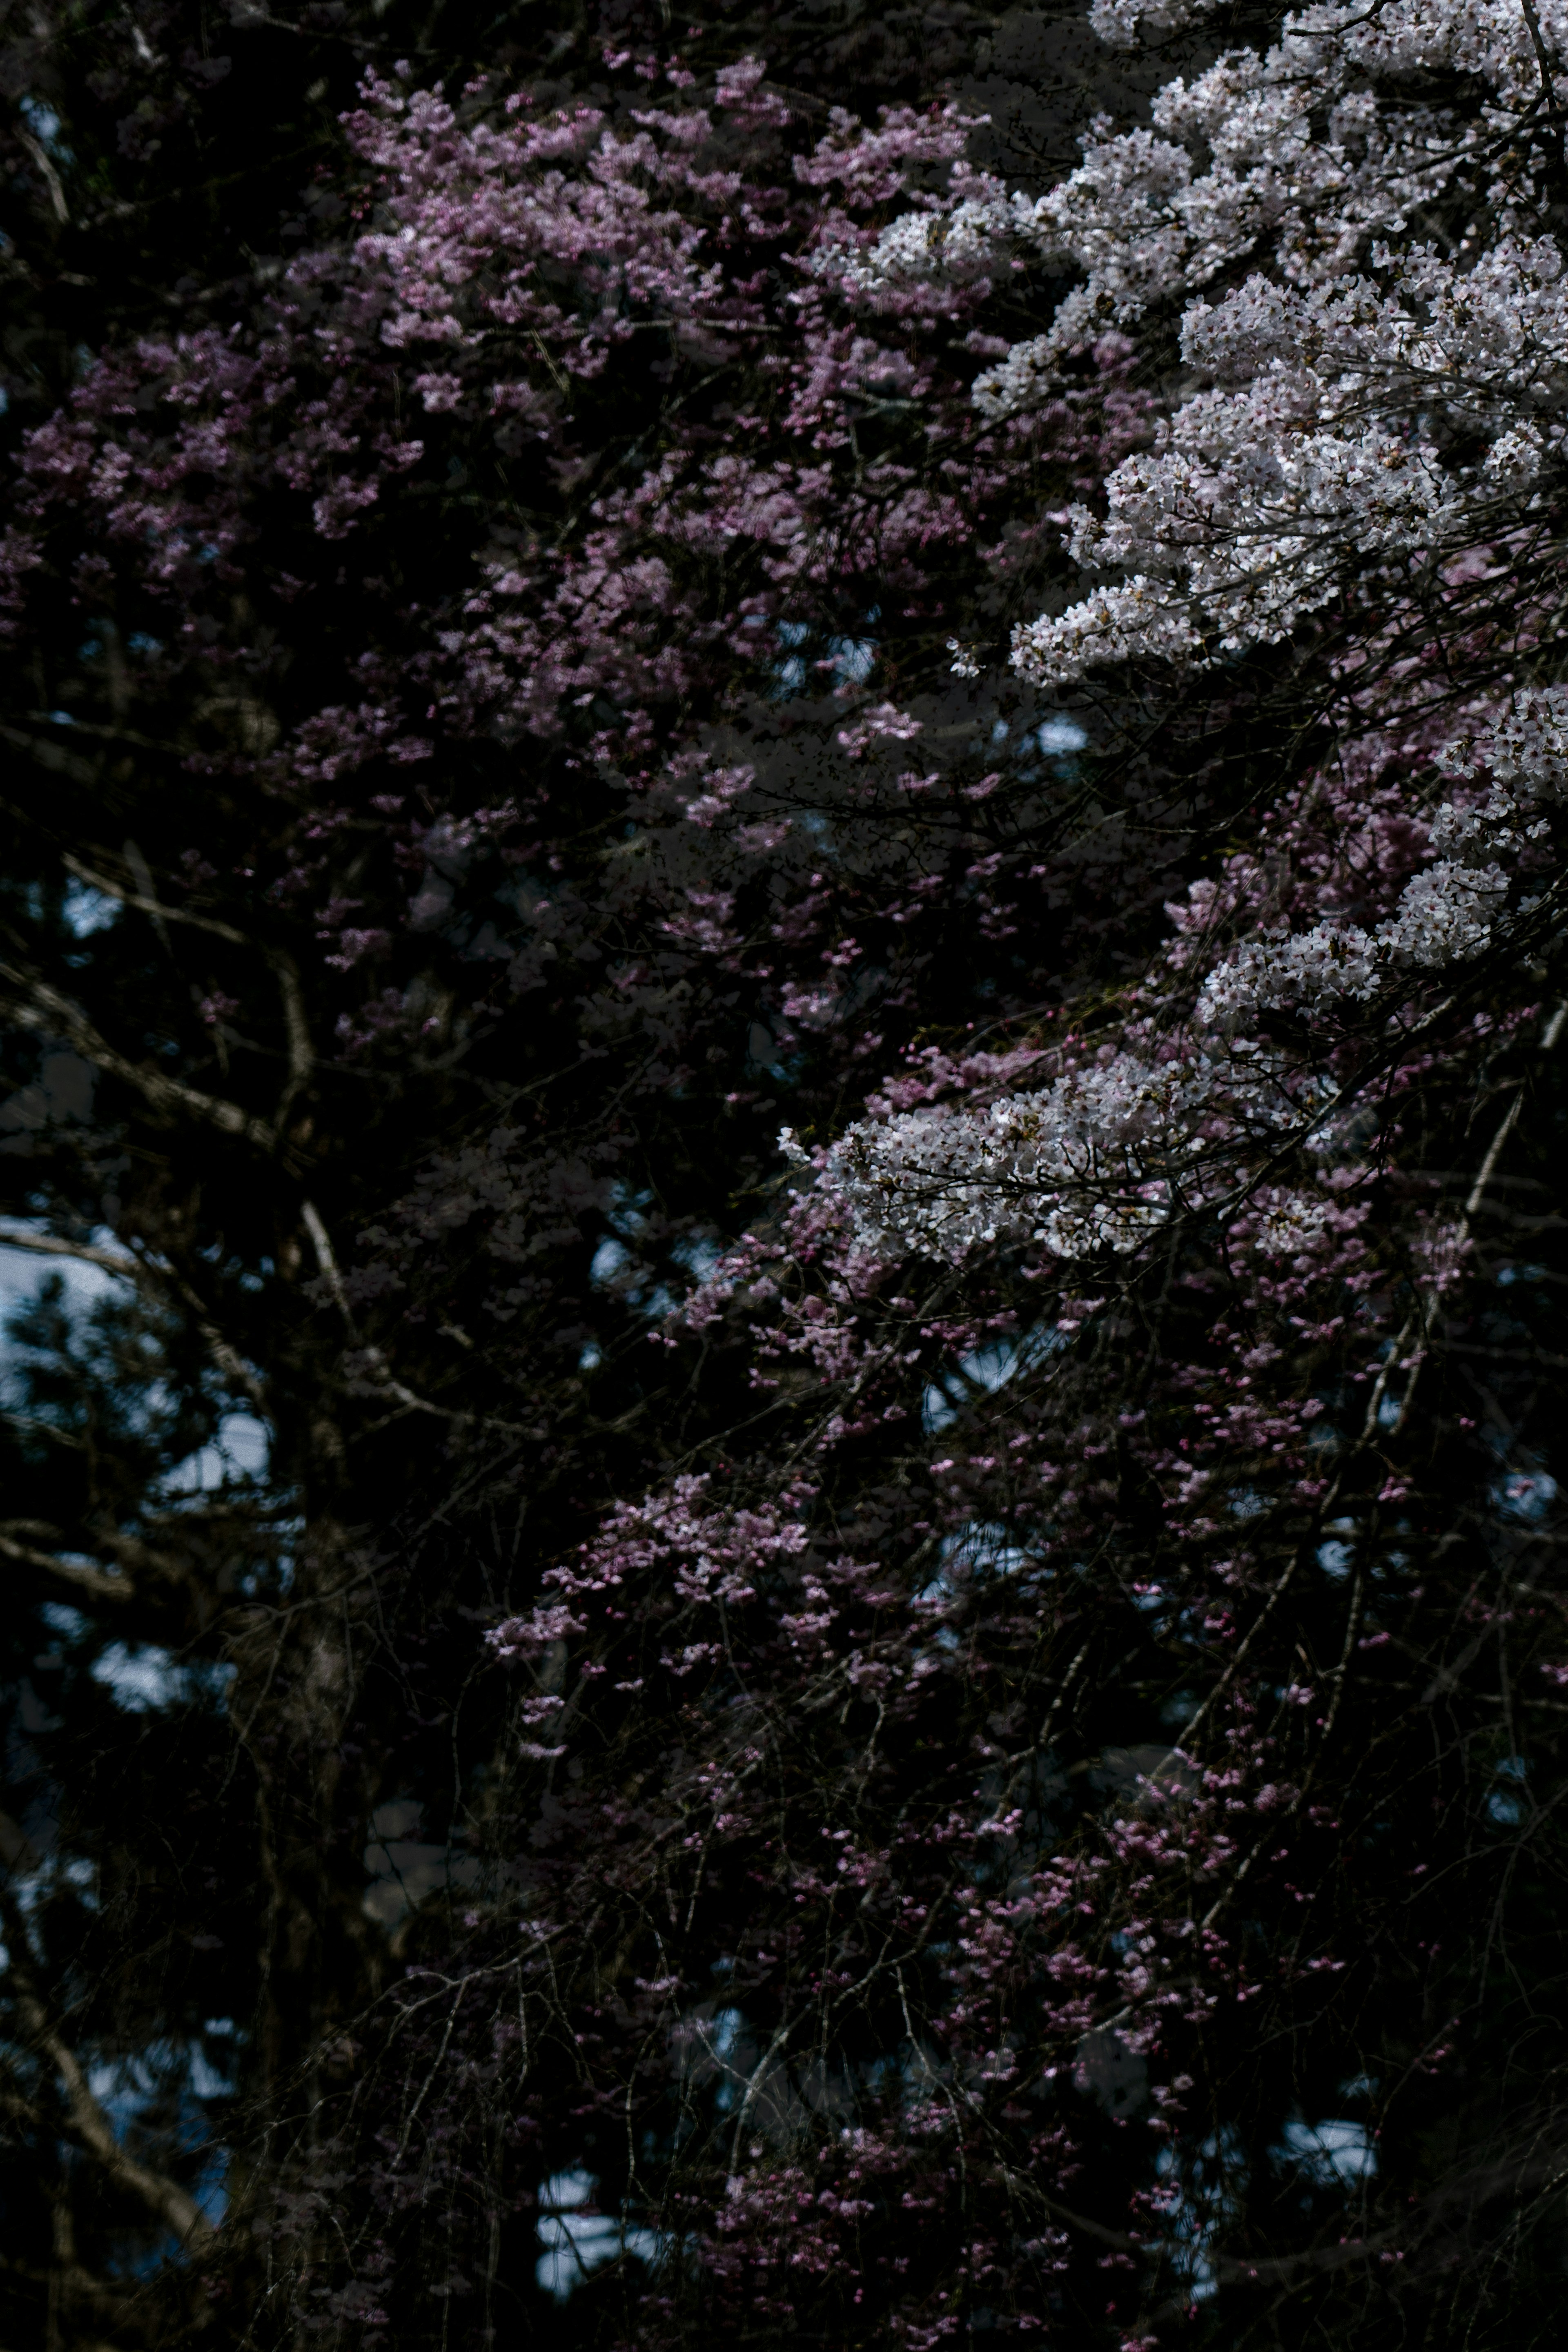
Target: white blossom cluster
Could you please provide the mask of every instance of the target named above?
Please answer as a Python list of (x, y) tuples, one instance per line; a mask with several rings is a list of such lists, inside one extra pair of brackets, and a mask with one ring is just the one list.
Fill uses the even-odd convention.
[(1306, 933), (1249, 939), (1231, 960), (1208, 975), (1199, 997), (1198, 1015), (1205, 1024), (1228, 1027), (1246, 1026), (1260, 1010), (1294, 1005), (1311, 1011), (1336, 998), (1368, 999), (1400, 968), (1436, 968), (1479, 955), (1490, 943), (1493, 925), (1508, 890), (1508, 876), (1494, 864), (1479, 867), (1440, 862), (1414, 877), (1405, 889), (1397, 914), (1371, 933), (1354, 925), (1320, 924)]
[(1056, 620), (1046, 615), (1014, 630), (1014, 665), (1026, 677), (1068, 679), (1096, 667), (1155, 651), (1174, 661), (1195, 649), (1196, 640), (1189, 613), (1163, 583), (1139, 573), (1125, 583), (1100, 588)]
[(994, 268), (1019, 205), (992, 175), (957, 164), (952, 174), (949, 201), (897, 217), (869, 246), (857, 248), (827, 240), (819, 248), (813, 264), (817, 274), (831, 276), (848, 293), (874, 301), (880, 296), (926, 285), (961, 284), (986, 277)]
[(1483, 772), (1490, 778), (1495, 794), (1507, 793), (1524, 803), (1568, 799), (1568, 688), (1522, 689), (1504, 712), (1491, 715), (1479, 732), (1457, 734), (1438, 754), (1438, 762), (1448, 773), (1466, 778)]
[[(1269, 1008), (1317, 1009), (1335, 1000), (1365, 1000), (1405, 972), (1439, 970), (1486, 951), (1502, 917), (1510, 877), (1497, 860), (1541, 838), (1550, 821), (1533, 813), (1542, 802), (1568, 801), (1568, 687), (1521, 691), (1508, 709), (1447, 745), (1438, 763), (1449, 775), (1489, 780), (1485, 800), (1443, 803), (1428, 829), (1434, 859), (1405, 885), (1393, 915), (1370, 931), (1350, 922), (1323, 922), (1304, 932), (1256, 933), (1206, 973), (1196, 999), (1199, 1028), (1232, 1033), (1228, 1053), (1188, 1048), (1157, 1060), (1115, 1052), (1033, 1094), (1013, 1093), (983, 1109), (939, 1108), (853, 1126), (826, 1156), (820, 1180), (849, 1208), (863, 1244), (884, 1256), (912, 1250), (947, 1258), (997, 1241), (1035, 1241), (1058, 1260), (1134, 1251), (1175, 1213), (1246, 1184), (1260, 1145), (1322, 1142), (1332, 1117), (1333, 1087), (1287, 1086), (1274, 1057), (1237, 1034)], [(1252, 1247), (1278, 1255), (1300, 1251), (1323, 1228), (1330, 1206), (1321, 1196), (1269, 1188), (1254, 1202)], [(790, 1129), (780, 1144), (799, 1165), (811, 1163)]]
[[(881, 1255), (909, 1250), (946, 1257), (999, 1240), (1033, 1240), (1059, 1259), (1079, 1259), (1108, 1249), (1122, 1255), (1139, 1247), (1177, 1209), (1205, 1197), (1209, 1147), (1281, 1131), (1300, 1118), (1300, 1110), (1273, 1082), (1262, 1057), (1192, 1055), (1155, 1063), (1122, 1052), (1063, 1076), (1036, 1094), (1012, 1094), (978, 1111), (933, 1109), (851, 1127), (828, 1155), (826, 1181), (851, 1211), (861, 1240)], [(799, 1164), (810, 1164), (791, 1129), (783, 1130), (780, 1146)]]
[(1329, 1223), (1332, 1202), (1321, 1194), (1308, 1195), (1282, 1187), (1265, 1187), (1250, 1202), (1253, 1248), (1270, 1256), (1294, 1255), (1311, 1244)]
[[(1119, 133), (1097, 122), (1078, 169), (1039, 197), (1013, 196), (978, 177), (956, 212), (893, 222), (846, 279), (871, 298), (901, 283), (983, 275), (1022, 242), (1053, 268), (1081, 273), (1047, 332), (1022, 342), (975, 381), (975, 404), (992, 420), (1030, 406), (1058, 386), (1061, 358), (1162, 301), (1184, 301), (1183, 357), (1205, 383), (1169, 417), (1152, 451), (1130, 459), (1110, 478), (1106, 515), (1074, 511), (1069, 549), (1079, 563), (1128, 583), (1098, 587), (1081, 606), (1017, 631), (1013, 658), (1030, 681), (1054, 687), (1130, 656), (1185, 661), (1279, 638), (1365, 563), (1477, 546), (1530, 501), (1568, 431), (1568, 278), (1555, 238), (1533, 231), (1551, 160), (1542, 110), (1568, 107), (1568, 5), (1466, 0), (1392, 0), (1375, 9), (1340, 0), (1291, 13), (1271, 49), (1233, 49), (1191, 80), (1174, 79), (1154, 98), (1151, 125)], [(1121, 43), (1202, 15), (1209, 0), (1100, 0), (1092, 21), (1104, 38)], [(1469, 226), (1447, 250), (1411, 231), (1437, 202)], [(1212, 304), (1202, 290), (1240, 265), (1252, 274)], [(1445, 77), (1473, 93), (1462, 106), (1430, 96)]]
[[(1135, 569), (1152, 623), (1137, 652), (1169, 658), (1179, 645), (1232, 650), (1283, 637), (1304, 614), (1336, 593), (1349, 536), (1363, 559), (1431, 546), (1452, 535), (1454, 491), (1432, 448), (1381, 425), (1323, 424), (1327, 404), (1310, 371), (1279, 363), (1263, 382), (1237, 395), (1205, 394), (1187, 404), (1167, 427), (1157, 453), (1128, 459), (1110, 478), (1106, 519), (1074, 508), (1069, 551), (1085, 566)], [(1054, 621), (1035, 623), (1015, 633), (1014, 665), (1033, 682), (1058, 685), (1082, 676), (1090, 660), (1105, 657), (1083, 634), (1080, 614), (1095, 610), (1105, 591)], [(1161, 594), (1151, 601), (1147, 583), (1163, 573)]]
[(1160, 32), (1179, 29), (1196, 15), (1210, 13), (1218, 0), (1096, 0), (1089, 13), (1089, 21), (1098, 37), (1112, 47), (1131, 47), (1143, 26)]
[(1533, 803), (1568, 798), (1568, 688), (1527, 689), (1478, 734), (1456, 739), (1438, 754), (1439, 765), (1453, 775), (1489, 775), (1492, 789), (1480, 805), (1441, 804), (1427, 836), (1436, 861), (1407, 882), (1393, 916), (1371, 931), (1351, 923), (1321, 923), (1304, 933), (1257, 934), (1205, 977), (1196, 1009), (1205, 1024), (1234, 1029), (1247, 1026), (1259, 1011), (1290, 1005), (1310, 1011), (1336, 999), (1367, 999), (1402, 971), (1439, 969), (1485, 953), (1505, 905), (1510, 876), (1496, 860), (1543, 837), (1550, 828), (1544, 816), (1529, 822)]
[[(1118, 663), (1200, 664), (1282, 638), (1362, 575), (1389, 580), (1406, 562), (1469, 579), (1524, 525), (1542, 532), (1568, 449), (1568, 257), (1549, 223), (1568, 100), (1568, 0), (1326, 0), (1289, 14), (1272, 47), (1237, 47), (1158, 91), (1145, 127), (1092, 126), (1079, 167), (1038, 197), (973, 181), (958, 211), (893, 223), (845, 281), (868, 299), (992, 273), (1022, 248), (1077, 280), (1045, 332), (1022, 341), (975, 381), (977, 410), (998, 422), (1060, 392), (1068, 357), (1163, 304), (1179, 307), (1187, 389), (1145, 449), (1111, 473), (1102, 511), (1069, 510), (1068, 550), (1091, 578), (1078, 602), (1015, 631), (1013, 663), (1030, 683), (1052, 689)], [(1127, 1054), (984, 1110), (929, 1113), (852, 1129), (826, 1170), (872, 1244), (948, 1253), (1002, 1237), (1036, 1239), (1060, 1257), (1131, 1249), (1202, 1187), (1262, 1174), (1258, 1134), (1311, 1133), (1310, 1108), (1246, 1042), (1259, 1014), (1360, 1002), (1482, 956), (1506, 936), (1513, 868), (1521, 856), (1540, 866), (1548, 803), (1568, 802), (1568, 688), (1524, 690), (1437, 755), (1454, 793), (1427, 824), (1428, 857), (1384, 919), (1257, 930), (1197, 973), (1196, 1034), (1212, 1046), (1167, 1062)], [(1213, 0), (1094, 0), (1095, 30), (1120, 46), (1203, 16)], [(1256, 1245), (1286, 1248), (1315, 1229), (1312, 1202), (1276, 1194)], [(974, 674), (975, 651), (955, 646), (961, 676)]]
[[(1226, 651), (1281, 637), (1358, 566), (1413, 551), (1468, 549), (1506, 523), (1568, 435), (1568, 278), (1554, 246), (1542, 239), (1501, 245), (1464, 274), (1424, 248), (1399, 262), (1379, 247), (1384, 285), (1359, 276), (1338, 287), (1300, 289), (1255, 276), (1216, 305), (1196, 301), (1184, 319), (1183, 356), (1217, 382), (1185, 403), (1161, 429), (1154, 450), (1128, 459), (1109, 479), (1105, 517), (1074, 509), (1069, 550), (1080, 564), (1136, 574), (1150, 625), (1128, 644), (1104, 643), (1096, 621), (1105, 589), (1055, 621), (1037, 622), (1016, 632), (1014, 663), (1030, 679), (1057, 685), (1130, 651), (1166, 659), (1203, 647)], [(1481, 447), (1479, 458), (1458, 465), (1444, 454), (1461, 440)], [(1039, 342), (1020, 348), (1031, 380), (1043, 367)], [(984, 390), (993, 405), (1008, 361)]]

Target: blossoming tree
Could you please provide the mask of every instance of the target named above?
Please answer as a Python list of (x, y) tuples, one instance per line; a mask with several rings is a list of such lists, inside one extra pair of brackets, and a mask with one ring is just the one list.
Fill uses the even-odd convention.
[[(330, 9), (286, 25), (236, 5), (231, 78), (195, 16), (105, 19), (88, 70), (41, 25), (12, 47), (17, 247), (48, 368), (16, 365), (3, 573), (8, 635), (4, 1158), (9, 1260), (65, 1269), (13, 1322), (3, 1553), (16, 1577), (5, 1860), (7, 2325), (18, 2341), (373, 2344), (935, 2344), (1008, 2330), (1105, 2346), (1550, 2335), (1560, 2294), (1561, 2065), (1553, 1931), (1563, 1646), (1555, 1568), (1555, 835), (1568, 742), (1554, 656), (1563, 37), (1550, 14), (1334, 9), (1237, 24), (1171, 5), (1097, 11), (1106, 62), (1079, 73), (1080, 26), (605, 17), (489, 35)], [(226, 104), (256, 61), (307, 184), (237, 242), (216, 197), (181, 278), (94, 294), (82, 225), (130, 256), (184, 167), (216, 171)], [(1079, 168), (1057, 164), (1076, 77), (1090, 110)]]
[[(1561, 455), (1561, 33), (1535, 12), (1321, 8), (1164, 81), (1143, 125), (1093, 124), (1081, 167), (1042, 193), (977, 177), (942, 221), (912, 211), (824, 259), (852, 304), (955, 299), (1037, 261), (1076, 277), (1049, 320), (975, 378), (973, 404), (993, 424), (1040, 412), (1094, 332), (1132, 331), (1170, 390), (1152, 436), (1061, 519), (1081, 582), (999, 644), (959, 636), (954, 672), (1057, 691), (1109, 775), (1151, 761), (1149, 715), (1195, 790), (1200, 852), (1161, 947), (1112, 990), (1068, 985), (1019, 1069), (927, 1053), (841, 1129), (781, 1139), (801, 1173), (784, 1220), (722, 1263), (679, 1318), (702, 1336), (748, 1329), (768, 1436), (628, 1509), (496, 1642), (531, 1673), (527, 1745), (551, 1790), (526, 1874), (541, 2016), (594, 2020), (583, 2074), (648, 2134), (595, 2159), (644, 2237), (671, 2341), (731, 2306), (762, 2327), (934, 2343), (966, 2329), (1054, 2329), (1074, 2341), (1267, 2340), (1308, 2325), (1336, 2341), (1482, 2327), (1499, 2263), (1510, 2326), (1542, 2325), (1562, 2243), (1547, 2206), (1559, 2058), (1520, 2065), (1554, 1975), (1538, 1939), (1552, 1861), (1562, 1664), (1544, 1366), (1526, 1301), (1552, 1279), (1550, 1188), (1564, 703), (1554, 648)], [(673, 1761), (636, 1748), (660, 1675), (683, 1727)], [(643, 1959), (635, 2002), (583, 1940), (587, 1916)], [(1184, 12), (1101, 9), (1111, 42), (1184, 29)], [(650, 2044), (681, 2054), (679, 2095), (634, 2064)]]

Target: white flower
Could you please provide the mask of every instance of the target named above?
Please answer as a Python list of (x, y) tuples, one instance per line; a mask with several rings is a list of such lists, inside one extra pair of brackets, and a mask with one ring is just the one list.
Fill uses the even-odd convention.
[(1300, 1116), (1260, 1059), (1218, 1060), (1200, 1055), (1150, 1064), (1124, 1052), (1062, 1077), (1039, 1094), (1011, 1094), (984, 1109), (931, 1109), (852, 1127), (831, 1152), (825, 1180), (850, 1210), (867, 1245), (893, 1255), (909, 1247), (934, 1256), (956, 1256), (974, 1245), (1030, 1239), (1060, 1259), (1136, 1250), (1179, 1207), (1204, 1199), (1208, 1179), (1197, 1150), (1205, 1139), (1237, 1143), (1282, 1131)]
[[(1017, 413), (1060, 382), (1061, 361), (1109, 323), (1129, 323), (1156, 300), (1184, 300), (1183, 357), (1208, 381), (1175, 409), (1155, 450), (1128, 458), (1108, 480), (1106, 514), (1076, 519), (1069, 547), (1078, 562), (1126, 579), (1018, 632), (1015, 659), (1026, 677), (1055, 683), (1127, 658), (1192, 661), (1281, 639), (1369, 563), (1473, 550), (1495, 535), (1510, 502), (1527, 503), (1568, 433), (1568, 270), (1552, 236), (1522, 234), (1511, 201), (1493, 184), (1495, 140), (1540, 89), (1529, 25), (1509, 0), (1391, 0), (1380, 9), (1321, 5), (1289, 16), (1271, 50), (1233, 49), (1192, 81), (1172, 80), (1153, 99), (1152, 126), (1113, 135), (1108, 122), (1092, 126), (1079, 167), (1043, 194), (1011, 200), (1011, 232), (1051, 265), (1081, 272), (1050, 326), (978, 375), (973, 397), (988, 420)], [(1103, 38), (1120, 43), (1204, 15), (1210, 0), (1099, 0), (1092, 20)], [(1479, 106), (1412, 100), (1393, 85), (1412, 73), (1466, 77), (1489, 94)], [(1473, 226), (1456, 250), (1419, 241), (1407, 225), (1438, 200)], [(990, 253), (1003, 233), (1005, 206), (987, 193), (983, 241)], [(1253, 274), (1212, 304), (1203, 290), (1241, 261)], [(895, 224), (912, 248), (931, 231)], [(1562, 46), (1564, 28), (1548, 10), (1548, 37)]]

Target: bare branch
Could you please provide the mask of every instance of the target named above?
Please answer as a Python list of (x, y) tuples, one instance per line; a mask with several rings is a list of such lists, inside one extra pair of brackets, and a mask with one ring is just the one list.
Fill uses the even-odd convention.
[(288, 1076), (274, 1118), (279, 1129), (283, 1129), (295, 1100), (307, 1084), (315, 1064), (298, 970), (291, 957), (280, 950), (268, 952), (268, 959), (277, 978), (282, 999), (288, 1049)]
[[(123, 1603), (134, 1598), (136, 1589), (131, 1580), (79, 1561), (61, 1559), (55, 1554), (19, 1541), (7, 1533), (0, 1532), (0, 1556), (19, 1565), (29, 1566), (58, 1579), (90, 1599)], [(28, 1524), (11, 1522), (12, 1526)]]
[(55, 215), (60, 226), (68, 226), (70, 217), (59, 173), (39, 139), (26, 130), (17, 129), (16, 135), (45, 182)]
[(134, 910), (145, 914), (160, 928), (173, 921), (233, 945), (262, 952), (274, 972), (281, 994), (287, 1043), (288, 1076), (275, 1118), (281, 1129), (293, 1102), (308, 1082), (315, 1063), (297, 965), (286, 950), (265, 947), (231, 924), (195, 911), (171, 907), (159, 898), (152, 874), (138, 851), (140, 887), (132, 890), (68, 852), (62, 852), (62, 863), (78, 879)]
[(0, 1905), (21, 2021), (28, 2038), (52, 2062), (64, 2094), (70, 2127), (79, 2145), (93, 2158), (115, 2185), (139, 2200), (170, 2228), (183, 2245), (195, 2248), (211, 2242), (214, 2227), (186, 2190), (170, 2179), (138, 2163), (118, 2141), (108, 2116), (92, 2093), (80, 2063), (53, 2019), (38, 1986), (27, 1924), (18, 1902), (9, 1890), (0, 1890)]
[(27, 753), (38, 766), (48, 772), (66, 775), (72, 782), (91, 785), (98, 781), (98, 770), (93, 763), (61, 747), (9, 726), (0, 724), (0, 740)]
[(321, 1275), (327, 1284), (351, 1333), (355, 1331), (355, 1322), (328, 1230), (312, 1200), (307, 1199), (301, 1202), (301, 1218), (312, 1245)]
[(153, 894), (130, 890), (69, 853), (62, 853), (62, 864), (79, 879), (90, 887), (157, 921), (180, 923), (240, 946), (255, 945), (242, 931), (214, 918), (165, 905)]
[(126, 1256), (95, 1245), (0, 1225), (0, 1244), (49, 1257), (62, 1257), (91, 1264), (121, 1278), (145, 1283), (149, 1278), (155, 1287), (174, 1291), (194, 1317), (202, 1338), (218, 1369), (262, 1411), (268, 1406), (265, 1383), (213, 1321), (197, 1291), (174, 1270), (147, 1256)]
[(72, 1242), (13, 1227), (0, 1225), (0, 1246), (10, 1247), (44, 1256), (63, 1257), (90, 1264), (121, 1278), (135, 1280), (144, 1270), (142, 1262), (89, 1244)]
[(21, 1027), (46, 1038), (66, 1037), (74, 1049), (95, 1066), (136, 1089), (154, 1108), (195, 1117), (229, 1134), (243, 1137), (270, 1153), (277, 1150), (279, 1139), (275, 1128), (221, 1097), (213, 1097), (130, 1061), (104, 1040), (79, 1006), (38, 977), (0, 961), (0, 979), (20, 993), (6, 1002), (4, 1008)]

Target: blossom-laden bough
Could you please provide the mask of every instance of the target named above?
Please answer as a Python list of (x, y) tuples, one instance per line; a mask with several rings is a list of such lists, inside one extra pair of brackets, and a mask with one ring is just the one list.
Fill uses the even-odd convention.
[[(1100, 1067), (1070, 1070), (1036, 1104), (1015, 1099), (937, 1134), (918, 1118), (855, 1127), (833, 1154), (847, 1195), (915, 1238), (994, 1234), (1005, 1194), (1039, 1200), (1037, 1234), (1062, 1256), (1129, 1242), (1189, 1193), (1178, 1171), (1227, 1129), (1242, 1139), (1231, 1172), (1245, 1180), (1247, 1136), (1292, 1083), (1310, 1098), (1296, 1137), (1318, 1136), (1316, 1068), (1287, 1074), (1267, 1045), (1270, 1014), (1314, 1024), (1375, 1003), (1406, 1026), (1452, 987), (1531, 953), (1555, 930), (1565, 691), (1553, 683), (1552, 576), (1562, 549), (1567, 291), (1558, 211), (1565, 191), (1554, 22), (1515, 8), (1335, 9), (1291, 13), (1268, 50), (1235, 49), (1154, 97), (1152, 131), (1094, 126), (1079, 170), (1032, 199), (991, 184), (921, 242), (912, 216), (885, 231), (870, 256), (845, 257), (846, 283), (872, 310), (927, 282), (957, 289), (1021, 248), (1082, 273), (1046, 334), (1018, 345), (973, 385), (989, 417), (1023, 414), (1056, 388), (1063, 358), (1099, 320), (1159, 332), (1173, 318), (1188, 392), (1106, 482), (1104, 509), (1071, 509), (1067, 551), (1101, 583), (1064, 610), (1014, 628), (1011, 665), (1036, 685), (1059, 688), (1136, 666), (1213, 668), (1287, 639), (1317, 643), (1338, 747), (1380, 730), (1407, 751), (1407, 822), (1425, 833), (1427, 858), (1359, 920), (1333, 877), (1321, 917), (1301, 929), (1275, 914), (1224, 936), (1203, 972), (1189, 917), (1183, 980), (1198, 983), (1184, 1034), (1166, 1006), (1155, 1055), (1100, 1046)], [(1131, 41), (1141, 22), (1169, 30), (1201, 10), (1100, 9), (1095, 26), (1110, 42)], [(1219, 1072), (1215, 1034), (1253, 1041)], [(1181, 1097), (1185, 1121), (1150, 1120), (1152, 1103)]]

